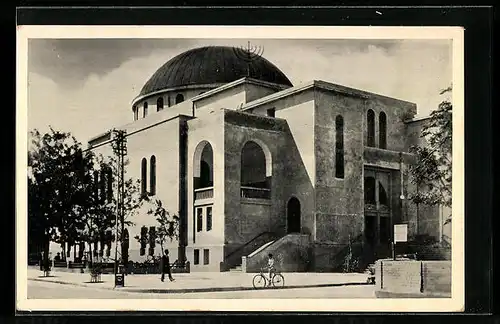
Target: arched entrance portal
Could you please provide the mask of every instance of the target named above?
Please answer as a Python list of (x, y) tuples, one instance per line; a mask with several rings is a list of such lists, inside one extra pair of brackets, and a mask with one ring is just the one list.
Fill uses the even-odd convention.
[(290, 233), (299, 233), (300, 231), (301, 223), (300, 225), (301, 217), (301, 208), (299, 200), (295, 197), (292, 197), (289, 201), (287, 207), (287, 232)]

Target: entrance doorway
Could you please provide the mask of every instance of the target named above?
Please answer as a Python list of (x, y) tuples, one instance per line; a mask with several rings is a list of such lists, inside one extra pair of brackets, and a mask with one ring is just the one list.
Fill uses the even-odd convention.
[(289, 201), (287, 207), (287, 232), (290, 233), (299, 233), (300, 231), (301, 223), (300, 225), (301, 217), (301, 208), (299, 200), (295, 197), (292, 197)]

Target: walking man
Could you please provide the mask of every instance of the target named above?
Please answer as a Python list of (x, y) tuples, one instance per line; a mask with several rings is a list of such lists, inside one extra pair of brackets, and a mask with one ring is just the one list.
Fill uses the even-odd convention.
[(170, 281), (174, 281), (175, 279), (172, 277), (171, 272), (169, 257), (168, 255), (169, 253), (168, 249), (166, 249), (162, 257), (161, 267), (162, 273), (161, 277), (161, 281), (164, 282), (165, 276), (167, 273)]

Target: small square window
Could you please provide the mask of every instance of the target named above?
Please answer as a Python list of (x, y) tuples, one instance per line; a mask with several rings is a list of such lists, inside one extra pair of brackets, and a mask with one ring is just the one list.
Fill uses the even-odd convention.
[(209, 249), (204, 249), (204, 263), (202, 264), (207, 265), (209, 264)]
[(273, 117), (274, 119), (275, 115), (275, 108), (269, 108), (271, 109), (267, 109), (267, 116), (269, 117)]
[(199, 249), (195, 249), (194, 252), (194, 259), (193, 261), (195, 265), (198, 265), (199, 263)]

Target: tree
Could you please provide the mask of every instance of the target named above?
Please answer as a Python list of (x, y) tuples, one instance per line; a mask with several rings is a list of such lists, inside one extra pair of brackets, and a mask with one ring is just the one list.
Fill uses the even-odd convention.
[[(89, 244), (90, 254), (92, 257), (93, 252), (92, 245), (96, 246), (98, 242), (101, 242), (101, 249), (100, 253), (103, 253), (103, 244), (107, 245), (111, 250), (111, 243), (114, 239), (113, 230), (116, 224), (116, 211), (115, 202), (112, 192), (113, 192), (111, 166), (101, 155), (96, 155), (90, 151), (87, 154), (92, 157), (93, 163), (91, 167), (83, 169), (82, 188), (80, 193), (86, 200), (86, 204), (80, 207), (81, 222), (83, 223), (79, 236), (81, 241)], [(94, 253), (98, 253), (95, 249)]]
[[(412, 177), (412, 181), (417, 187), (417, 192), (412, 194), (409, 198), (416, 204), (423, 204), (432, 206), (441, 205), (451, 207), (452, 201), (452, 192), (451, 188), (452, 180), (452, 103), (448, 100), (443, 100), (439, 105), (437, 110), (432, 112), (428, 121), (422, 128), (420, 137), (423, 138), (424, 145), (415, 146), (410, 149), (411, 153), (415, 154), (417, 162), (410, 167), (410, 173)], [(441, 95), (453, 91), (451, 86), (439, 92)], [(451, 214), (445, 222), (446, 223), (451, 222)]]
[(148, 200), (153, 206), (148, 210), (147, 214), (154, 216), (158, 225), (155, 228), (154, 237), (151, 237), (151, 232), (145, 232), (142, 238), (136, 235), (135, 238), (140, 243), (143, 239), (147, 242), (155, 241), (153, 243), (159, 244), (163, 254), (165, 242), (169, 239), (171, 243), (174, 239), (178, 241), (179, 235), (179, 218), (176, 214), (171, 214), (165, 209), (161, 200), (157, 199), (149, 200), (149, 197)]
[(51, 128), (49, 132), (42, 135), (37, 129), (30, 132), (31, 140), (28, 155), (28, 218), (29, 236), (33, 238), (32, 243), (42, 247), (44, 264), (48, 265), (49, 241), (59, 242), (76, 240), (81, 226), (79, 208), (86, 203), (85, 197), (79, 193), (82, 188), (80, 179), (82, 174), (78, 167), (82, 165), (86, 167), (91, 166), (92, 160), (82, 154), (81, 146), (70, 133), (56, 131)]
[[(85, 195), (90, 199), (82, 218), (85, 224), (81, 239), (91, 245), (101, 241), (101, 249), (105, 243), (110, 250), (112, 242), (116, 240), (121, 242), (120, 255), (125, 264), (128, 260), (128, 245), (122, 231), (122, 226), (116, 227), (116, 219), (118, 202), (116, 193), (118, 189), (117, 176), (118, 172), (118, 168), (115, 157), (105, 157), (99, 155), (94, 157), (94, 177), (87, 177)], [(124, 183), (124, 220), (119, 219), (119, 224), (123, 223), (123, 228), (134, 225), (132, 219), (138, 212), (143, 202), (140, 192), (139, 182), (132, 179), (127, 179)], [(99, 181), (96, 181), (95, 171), (99, 174)]]

